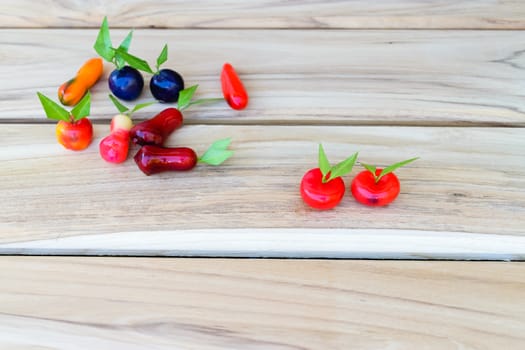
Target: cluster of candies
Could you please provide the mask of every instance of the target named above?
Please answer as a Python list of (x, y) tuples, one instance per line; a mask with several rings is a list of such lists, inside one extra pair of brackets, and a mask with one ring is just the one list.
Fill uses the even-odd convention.
[[(103, 59), (114, 64), (115, 68), (108, 77), (109, 97), (119, 112), (112, 120), (110, 126), (110, 134), (102, 139), (99, 145), (99, 151), (102, 158), (110, 163), (122, 163), (127, 159), (131, 142), (141, 147), (134, 157), (139, 168), (147, 175), (170, 170), (190, 170), (199, 162), (218, 166), (234, 153), (228, 149), (230, 139), (216, 141), (202, 156), (198, 157), (195, 151), (187, 147), (166, 148), (164, 142), (170, 134), (183, 125), (182, 111), (193, 105), (225, 100), (233, 110), (242, 110), (247, 106), (248, 96), (242, 82), (231, 64), (224, 63), (220, 77), (223, 97), (193, 100), (197, 85), (185, 89), (183, 77), (174, 70), (160, 67), (168, 60), (168, 45), (164, 46), (156, 61), (155, 72), (146, 61), (129, 53), (133, 30), (129, 33), (117, 48), (112, 46), (107, 19), (104, 17), (94, 48), (100, 57), (90, 59), (79, 69), (75, 77), (62, 84), (58, 90), (58, 98), (64, 106), (74, 106), (69, 111), (41, 93), (37, 93), (47, 117), (58, 121), (56, 128), (57, 141), (66, 148), (77, 151), (87, 148), (93, 139), (93, 127), (88, 117), (90, 113), (90, 90), (103, 74)], [(130, 101), (137, 99), (141, 94), (144, 87), (144, 79), (141, 72), (151, 73), (150, 88), (152, 96), (158, 101), (164, 103), (177, 103), (176, 108), (168, 107), (150, 119), (133, 126), (131, 116), (135, 112), (156, 102), (143, 103), (130, 108), (122, 104), (119, 100)]]

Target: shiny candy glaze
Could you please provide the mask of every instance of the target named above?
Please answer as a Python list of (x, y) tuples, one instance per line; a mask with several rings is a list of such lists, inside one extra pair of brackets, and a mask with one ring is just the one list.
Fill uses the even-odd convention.
[(146, 145), (141, 148), (133, 158), (141, 171), (148, 175), (154, 174), (167, 171), (180, 171), (191, 170), (197, 163), (197, 155), (193, 149), (186, 147), (167, 148), (151, 145)]
[(154, 117), (150, 119), (135, 125), (130, 131), (132, 143), (133, 142), (140, 145), (162, 145), (167, 137), (175, 130), (182, 126), (183, 122), (183, 117), (180, 111), (174, 108), (167, 108)]

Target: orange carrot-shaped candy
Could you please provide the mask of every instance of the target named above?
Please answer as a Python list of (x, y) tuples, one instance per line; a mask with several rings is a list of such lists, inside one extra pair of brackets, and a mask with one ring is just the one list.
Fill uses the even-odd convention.
[(103, 63), (101, 58), (93, 58), (84, 63), (84, 64), (79, 70), (74, 78), (71, 79), (61, 85), (58, 90), (58, 97), (62, 104), (68, 106), (73, 106), (77, 104), (91, 87), (98, 81), (102, 74), (103, 70)]

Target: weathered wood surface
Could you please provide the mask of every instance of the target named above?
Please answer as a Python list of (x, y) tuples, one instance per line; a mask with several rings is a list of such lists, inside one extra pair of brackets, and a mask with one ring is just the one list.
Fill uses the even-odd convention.
[(380, 0), (371, 2), (366, 0), (348, 1), (277, 1), (265, 0), (245, 2), (241, 0), (217, 1), (199, 1), (191, 0), (158, 2), (141, 0), (129, 1), (122, 0), (108, 2), (100, 1), (56, 0), (36, 2), (28, 0), (3, 0), (0, 6), (0, 27), (97, 27), (104, 16), (108, 16), (113, 25), (128, 28), (148, 27), (167, 28), (338, 28), (372, 29), (404, 28), (419, 29), (521, 29), (525, 28), (525, 10), (520, 0), (493, 1), (407, 0), (400, 1)]
[[(177, 70), (185, 77), (187, 85), (200, 84), (199, 97), (216, 97), (221, 95), (219, 77), (222, 64), (230, 60), (237, 68), (251, 96), (250, 107), (240, 113), (231, 110), (224, 104), (195, 108), (188, 122), (213, 124), (252, 123), (262, 124), (421, 125), (500, 125), (525, 126), (523, 103), (525, 92), (525, 57), (521, 43), (525, 41), (525, 31), (270, 31), (137, 30), (131, 51), (144, 57), (152, 64), (165, 42), (170, 44), (170, 59), (166, 66)], [(1, 30), (4, 51), (0, 66), (0, 120), (41, 122), (45, 119), (35, 91), (55, 97), (59, 85), (72, 77), (82, 63), (94, 54), (92, 47), (97, 30)], [(93, 118), (107, 120), (116, 112), (108, 98), (107, 77), (113, 68), (107, 63), (104, 78), (93, 89)], [(146, 87), (141, 101), (152, 100), (151, 95)], [(125, 31), (116, 31), (114, 37), (117, 42), (123, 38)], [(166, 106), (157, 105), (150, 108), (151, 114)]]
[[(63, 254), (96, 255), (330, 257), (414, 259), (525, 259), (525, 116), (524, 112), (525, 82), (525, 7), (522, 1), (388, 1), (166, 1), (161, 3), (148, 1), (5, 1), (0, 2), (0, 125), (3, 134), (0, 143), (0, 254)], [(523, 349), (525, 342), (524, 263), (307, 260), (192, 259), (1, 256), (0, 261), (0, 349), (351, 349)], [(55, 96), (58, 85), (69, 78), (87, 58), (95, 55), (92, 46), (99, 23), (107, 14), (117, 43), (130, 28), (137, 28), (131, 51), (153, 62), (164, 43), (171, 45), (168, 66), (182, 72), (188, 84), (200, 83), (199, 97), (220, 96), (219, 73), (223, 63), (230, 60), (240, 73), (252, 98), (248, 109), (234, 113), (222, 103), (185, 112), (185, 126), (171, 137), (168, 144), (193, 146), (200, 153), (215, 139), (232, 135), (236, 156), (218, 169), (200, 167), (191, 172), (145, 177), (130, 160), (122, 166), (110, 166), (99, 158), (97, 145), (115, 111), (107, 99), (108, 64), (103, 80), (93, 89), (93, 120), (97, 122), (95, 143), (84, 153), (65, 152), (54, 140), (54, 126), (44, 119), (35, 91)], [(316, 165), (318, 143), (322, 141), (333, 163), (359, 149), (363, 161), (383, 165), (416, 155), (422, 159), (397, 172), (402, 182), (402, 196), (388, 208), (372, 209), (357, 205), (348, 194), (339, 208), (323, 213), (306, 208), (297, 194), (302, 173)], [(166, 106), (158, 104), (136, 115), (137, 120), (147, 118)], [(147, 92), (139, 102), (152, 99)]]
[(168, 259), (114, 258), (4, 257), (0, 259), (0, 349), (101, 349), (273, 349), (287, 350), (298, 349), (499, 349), (520, 350), (525, 342), (525, 305), (522, 301), (525, 287), (525, 263), (377, 261)]
[[(115, 166), (105, 163), (98, 154), (98, 141), (109, 131), (106, 125), (95, 127), (96, 139), (87, 151), (76, 153), (62, 149), (54, 138), (54, 125), (4, 125), (3, 143), (0, 147), (0, 190), (5, 204), (0, 214), (1, 235), (0, 253), (203, 255), (323, 256), (416, 258), (420, 257), (522, 259), (525, 253), (525, 164), (523, 152), (525, 148), (525, 130), (520, 128), (340, 127), (318, 126), (221, 126), (199, 125), (186, 126), (173, 133), (167, 144), (171, 146), (189, 146), (201, 154), (213, 140), (231, 136), (236, 155), (219, 168), (200, 166), (190, 172), (161, 174), (147, 177), (139, 171), (131, 158), (124, 164)], [(387, 208), (372, 209), (355, 203), (348, 190), (343, 203), (333, 211), (321, 212), (309, 209), (302, 203), (298, 189), (303, 172), (317, 166), (317, 144), (322, 142), (333, 164), (359, 150), (362, 161), (383, 166), (417, 155), (422, 159), (397, 172), (402, 182), (402, 192), (398, 200)], [(358, 170), (357, 166), (351, 176), (344, 177), (348, 187)], [(302, 231), (304, 242), (294, 245)]]

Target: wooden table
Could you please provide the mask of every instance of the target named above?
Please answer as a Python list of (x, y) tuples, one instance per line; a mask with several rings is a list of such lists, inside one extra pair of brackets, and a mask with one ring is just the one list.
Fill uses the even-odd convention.
[[(4, 202), (0, 215), (0, 315), (0, 348), (11, 349), (521, 349), (525, 348), (525, 265), (517, 261), (525, 259), (525, 7), (520, 1), (492, 2), (449, 1), (253, 2), (135, 2), (5, 1), (0, 6), (1, 45), (0, 60), (0, 122), (4, 134), (0, 145), (0, 193)], [(213, 140), (231, 136), (235, 156), (218, 168), (200, 166), (188, 173), (168, 173), (145, 177), (130, 159), (118, 167), (101, 161), (97, 143), (107, 134), (109, 121), (116, 111), (108, 99), (107, 77), (112, 68), (108, 63), (102, 80), (92, 89), (95, 141), (83, 153), (64, 150), (55, 140), (53, 122), (46, 121), (35, 91), (54, 97), (58, 86), (72, 76), (84, 60), (95, 55), (92, 48), (101, 20), (107, 14), (115, 43), (135, 27), (131, 51), (153, 63), (165, 42), (171, 50), (167, 66), (182, 73), (188, 85), (199, 84), (198, 97), (221, 96), (219, 76), (223, 62), (233, 63), (251, 95), (248, 109), (233, 112), (224, 102), (185, 111), (185, 126), (170, 136), (168, 146), (185, 145), (201, 153)], [(421, 159), (397, 172), (403, 185), (399, 199), (385, 209), (360, 206), (347, 194), (339, 207), (329, 211), (315, 211), (303, 205), (297, 188), (304, 172), (316, 166), (319, 142), (334, 163), (359, 150), (361, 161), (382, 166), (417, 155)], [(135, 114), (135, 121), (147, 119), (167, 106), (159, 103)], [(138, 103), (152, 100), (147, 87)], [(344, 179), (348, 186), (358, 169)]]

